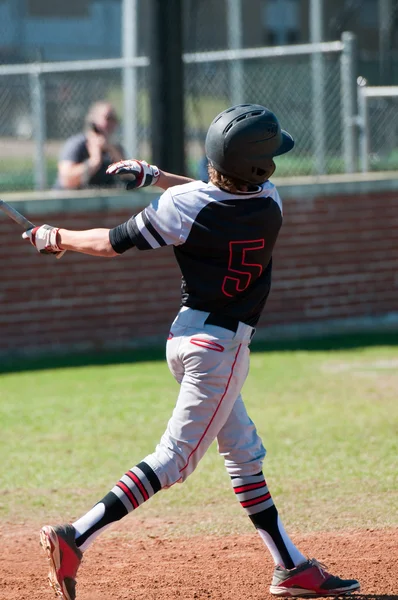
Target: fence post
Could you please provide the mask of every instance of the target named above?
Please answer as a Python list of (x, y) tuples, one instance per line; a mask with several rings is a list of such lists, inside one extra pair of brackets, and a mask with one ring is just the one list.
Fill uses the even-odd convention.
[[(228, 49), (242, 49), (242, 11), (241, 0), (227, 0), (227, 17), (228, 39)], [(243, 62), (241, 59), (236, 59), (230, 62), (230, 89), (231, 105), (237, 105), (243, 103), (245, 98), (244, 97)]]
[(366, 90), (367, 84), (367, 79), (361, 78), (358, 84), (358, 114), (359, 136), (359, 150), (361, 171), (365, 173), (369, 171), (369, 128), (368, 107)]
[(378, 4), (379, 6), (379, 85), (387, 85), (391, 82), (393, 75), (393, 46), (394, 24), (394, 14), (396, 7), (393, 11), (392, 0), (379, 0)]
[(356, 36), (351, 32), (343, 32), (342, 37), (343, 48), (341, 56), (341, 97), (342, 113), (343, 135), (343, 150), (345, 170), (346, 173), (352, 173), (356, 171), (357, 167), (356, 128), (356, 98), (357, 94), (356, 71)]
[[(324, 98), (325, 72), (324, 57), (321, 51), (316, 51), (311, 54), (312, 95), (313, 146), (313, 151), (315, 162), (315, 173), (319, 175), (325, 173), (326, 169), (326, 148), (325, 125), (325, 107)], [(323, 0), (311, 0), (310, 11), (310, 39), (311, 43), (319, 43), (323, 41)]]
[[(122, 71), (123, 77), (123, 139), (124, 149), (128, 156), (132, 157), (138, 156), (137, 139), (137, 80), (136, 67), (128, 66), (124, 66)], [(131, 58), (136, 57), (137, 49), (137, 0), (123, 0), (122, 9), (122, 40), (123, 58)]]
[(34, 142), (34, 184), (35, 190), (44, 190), (47, 186), (47, 169), (45, 152), (46, 132), (46, 120), (45, 97), (41, 75), (39, 70), (30, 73), (31, 112), (32, 116), (32, 123)]
[(151, 122), (151, 160), (168, 172), (185, 173), (185, 124), (183, 44), (183, 24), (184, 14), (182, 10), (183, 0), (149, 0), (150, 12), (149, 18), (150, 24), (149, 57), (150, 61), (149, 78)]

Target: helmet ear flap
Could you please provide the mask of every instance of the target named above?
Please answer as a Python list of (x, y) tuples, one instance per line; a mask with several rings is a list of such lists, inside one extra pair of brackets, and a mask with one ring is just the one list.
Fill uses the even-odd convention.
[(253, 167), (252, 169), (253, 175), (255, 175), (259, 177), (263, 177), (266, 173), (266, 170), (261, 168)]
[(253, 177), (257, 177), (257, 183), (261, 183), (266, 181), (272, 176), (276, 169), (276, 166), (272, 158), (264, 160), (264, 168), (256, 167), (252, 167)]

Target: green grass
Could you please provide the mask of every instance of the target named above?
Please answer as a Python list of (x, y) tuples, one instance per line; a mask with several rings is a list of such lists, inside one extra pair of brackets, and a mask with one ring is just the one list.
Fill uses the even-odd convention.
[[(0, 175), (0, 191), (6, 192), (13, 191), (28, 191), (34, 189), (34, 172), (33, 159), (24, 159), (22, 168), (20, 162), (9, 158), (6, 165), (2, 165), (3, 169)], [(315, 159), (311, 156), (302, 155), (295, 157), (285, 156), (276, 161), (277, 165), (277, 177), (303, 176), (315, 174)], [(384, 170), (393, 170), (398, 168), (398, 160), (395, 155), (390, 157), (381, 158), (376, 161), (371, 160), (371, 169), (375, 171)], [(337, 156), (330, 156), (326, 158), (326, 166), (327, 174), (333, 174), (344, 173), (344, 162), (342, 158)], [(55, 182), (57, 174), (57, 167), (55, 159), (48, 159), (47, 164), (47, 179), (49, 188), (51, 188)], [(198, 160), (191, 156), (187, 155), (186, 159), (187, 163), (187, 174), (192, 177), (197, 177), (198, 169)]]
[[(398, 526), (398, 489), (396, 472), (398, 407), (398, 348), (396, 337), (386, 338), (383, 346), (370, 341), (369, 346), (335, 342), (329, 350), (309, 344), (302, 349), (259, 350), (252, 353), (251, 370), (243, 392), (248, 409), (268, 450), (264, 471), (284, 521), (291, 530), (306, 531), (360, 527)], [(96, 364), (85, 366), (77, 359), (54, 363), (54, 368), (40, 369), (40, 360), (18, 365), (20, 369), (0, 375), (0, 454), (3, 458), (0, 476), (0, 520), (33, 521), (73, 518), (79, 516), (104, 495), (124, 472), (153, 450), (170, 416), (178, 389), (163, 360), (148, 360), (148, 351), (137, 361), (119, 363), (98, 359)], [(141, 508), (136, 518), (150, 520), (152, 532), (164, 535), (205, 532), (250, 532), (250, 525), (231, 492), (229, 481), (214, 443), (196, 471), (186, 483), (159, 494)]]
[[(0, 174), (0, 192), (21, 191), (28, 191), (33, 190), (35, 186), (34, 175), (34, 168), (33, 159), (25, 158), (22, 163), (16, 159), (7, 159), (2, 166), (2, 171)], [(299, 156), (295, 157), (284, 157), (277, 162), (277, 175), (280, 177), (302, 176), (314, 174), (315, 165), (314, 158), (310, 156)], [(342, 159), (338, 157), (327, 157), (327, 173), (344, 173), (344, 164)], [(57, 174), (57, 166), (56, 159), (47, 159), (47, 180), (49, 189), (54, 185)], [(186, 159), (186, 163), (187, 174), (192, 177), (197, 177), (198, 171), (198, 159), (187, 154)], [(377, 169), (382, 168), (377, 163)], [(391, 162), (391, 169), (395, 166)]]
[[(30, 191), (35, 188), (34, 173), (34, 158), (22, 158), (13, 157), (9, 158), (1, 158), (0, 185), (0, 192), (21, 191)], [(47, 158), (47, 179), (48, 187), (51, 188), (55, 183), (57, 175), (57, 157)]]

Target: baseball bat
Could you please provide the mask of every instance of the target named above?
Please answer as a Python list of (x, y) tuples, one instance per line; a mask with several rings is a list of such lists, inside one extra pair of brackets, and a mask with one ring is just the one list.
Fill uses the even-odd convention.
[[(26, 231), (35, 227), (35, 225), (15, 209), (6, 202), (0, 199), (0, 209), (5, 213), (13, 220), (17, 223)], [(65, 252), (65, 250), (62, 251), (55, 254), (57, 259), (61, 258)]]

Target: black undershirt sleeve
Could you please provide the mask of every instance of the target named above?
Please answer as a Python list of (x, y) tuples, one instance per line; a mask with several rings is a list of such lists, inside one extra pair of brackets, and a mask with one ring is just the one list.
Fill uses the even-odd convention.
[(129, 221), (117, 226), (109, 231), (109, 239), (113, 249), (116, 253), (121, 254), (125, 252), (129, 249), (135, 246), (135, 244), (131, 237), (128, 225)]

